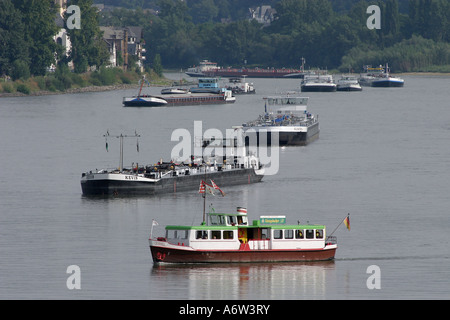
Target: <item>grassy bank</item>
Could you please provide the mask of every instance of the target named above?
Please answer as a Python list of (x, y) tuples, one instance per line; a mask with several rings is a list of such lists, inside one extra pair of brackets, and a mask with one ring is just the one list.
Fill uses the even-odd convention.
[(171, 81), (159, 76), (152, 71), (143, 74), (132, 71), (124, 71), (118, 68), (102, 68), (97, 71), (78, 74), (68, 71), (57, 70), (56, 72), (50, 73), (44, 76), (31, 77), (27, 79), (21, 79), (14, 81), (5, 81), (4, 78), (0, 80), (0, 96), (11, 96), (34, 95), (54, 94), (80, 92), (97, 91), (136, 87), (144, 74), (151, 85), (170, 85)]

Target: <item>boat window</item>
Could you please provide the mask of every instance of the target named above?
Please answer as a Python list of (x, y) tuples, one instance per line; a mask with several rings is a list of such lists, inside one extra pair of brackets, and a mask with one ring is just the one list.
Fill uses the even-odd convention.
[(283, 230), (277, 229), (275, 229), (274, 232), (274, 239), (282, 239), (283, 237)]
[(304, 237), (304, 235), (303, 230), (299, 229), (300, 230), (296, 230), (295, 235), (296, 239), (303, 239)]
[(221, 239), (221, 231), (211, 231), (211, 239)]
[(291, 229), (287, 229), (286, 231), (285, 229), (285, 239), (293, 239), (294, 232), (295, 231)]
[(268, 239), (270, 238), (269, 233), (269, 229), (265, 228), (263, 229), (261, 229), (261, 239)]
[(313, 239), (314, 237), (314, 230), (306, 230), (306, 239)]
[(227, 219), (228, 225), (235, 225), (236, 223), (236, 217), (234, 216), (227, 216)]
[(203, 230), (198, 230), (196, 233), (196, 239), (208, 239), (208, 235), (207, 231)]
[(323, 230), (316, 230), (316, 239), (322, 239), (323, 237)]
[(233, 231), (229, 230), (225, 231), (223, 231), (223, 239), (233, 239), (234, 237), (234, 235)]

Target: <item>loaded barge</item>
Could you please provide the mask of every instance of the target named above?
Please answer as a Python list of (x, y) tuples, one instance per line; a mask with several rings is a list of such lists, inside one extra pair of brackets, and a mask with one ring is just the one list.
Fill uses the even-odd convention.
[[(223, 156), (198, 156), (192, 155), (189, 161), (178, 162), (173, 160), (166, 162), (160, 161), (156, 164), (143, 166), (133, 164), (128, 168), (123, 167), (123, 152), (121, 152), (119, 168), (83, 172), (80, 183), (83, 195), (89, 196), (94, 195), (148, 195), (172, 193), (191, 190), (203, 179), (212, 179), (222, 186), (257, 183), (261, 181), (264, 175), (264, 168), (256, 156), (247, 154), (245, 146), (236, 145), (241, 139), (222, 139), (224, 141), (203, 139), (196, 143), (201, 143), (202, 151), (214, 143), (218, 147), (224, 149)], [(123, 150), (123, 138), (127, 136), (120, 135), (120, 150)]]

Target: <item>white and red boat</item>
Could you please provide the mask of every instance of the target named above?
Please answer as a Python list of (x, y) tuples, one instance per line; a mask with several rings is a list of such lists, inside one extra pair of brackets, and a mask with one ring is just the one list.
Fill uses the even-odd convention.
[(334, 259), (337, 246), (336, 237), (326, 235), (326, 229), (325, 225), (299, 224), (286, 224), (286, 216), (263, 216), (249, 224), (246, 209), (238, 207), (237, 212), (232, 214), (209, 212), (209, 222), (205, 221), (197, 226), (181, 226), (175, 225), (165, 226), (165, 237), (149, 238), (150, 249), (154, 263), (233, 263), (322, 261)]

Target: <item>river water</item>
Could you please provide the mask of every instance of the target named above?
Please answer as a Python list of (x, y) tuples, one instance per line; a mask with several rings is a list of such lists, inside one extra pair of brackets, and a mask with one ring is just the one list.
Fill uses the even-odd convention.
[[(329, 234), (350, 213), (351, 231), (341, 225), (334, 234), (339, 239), (335, 262), (294, 264), (154, 266), (149, 252), (148, 239), (153, 218), (160, 224), (153, 229), (154, 235), (163, 234), (165, 224), (191, 224), (200, 222), (203, 203), (197, 191), (150, 197), (92, 199), (81, 196), (80, 174), (88, 170), (119, 166), (119, 140), (113, 137), (108, 138), (109, 151), (105, 149), (104, 133), (133, 135), (135, 131), (142, 137), (125, 139), (125, 166), (132, 163), (149, 164), (168, 159), (175, 144), (171, 139), (172, 132), (180, 127), (193, 132), (194, 120), (202, 121), (202, 129), (216, 128), (222, 131), (257, 117), (264, 109), (263, 96), (299, 89), (299, 79), (246, 79), (254, 83), (257, 94), (237, 97), (236, 104), (153, 108), (124, 108), (121, 103), (122, 97), (137, 94), (135, 90), (44, 96), (0, 98), (0, 299), (149, 299), (153, 300), (218, 299), (230, 300), (365, 299), (450, 299), (449, 209), (450, 205), (450, 77), (407, 75), (404, 88), (364, 88), (362, 92), (309, 93), (309, 112), (320, 115), (320, 138), (308, 146), (283, 148), (279, 153), (278, 174), (266, 176), (260, 184), (223, 188), (228, 195), (209, 199), (217, 211), (235, 211), (237, 206), (247, 207), (250, 221), (262, 215), (285, 214), (290, 223), (300, 221), (327, 225)], [(80, 288), (70, 289), (68, 266), (77, 266)], [(161, 88), (148, 88), (146, 93), (158, 93)], [(175, 80), (179, 74), (170, 74)]]

